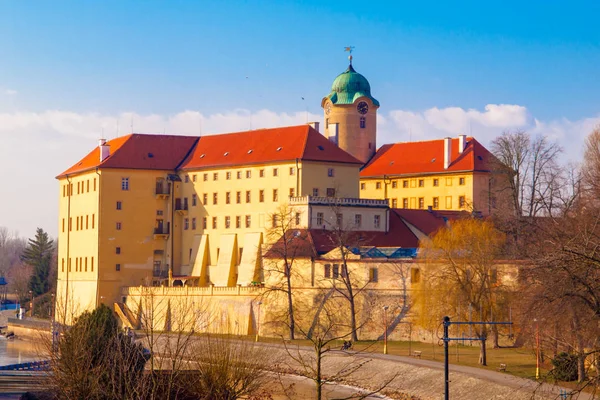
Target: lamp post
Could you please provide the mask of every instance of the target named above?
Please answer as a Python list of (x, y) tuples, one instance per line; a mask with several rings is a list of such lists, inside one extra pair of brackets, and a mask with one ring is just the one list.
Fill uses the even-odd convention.
[(538, 320), (534, 317), (534, 321), (536, 324), (536, 380), (540, 378), (540, 351), (539, 330), (539, 324)]
[(383, 307), (384, 319), (384, 341), (383, 354), (388, 354), (387, 341), (387, 330), (388, 326), (387, 321), (387, 311), (389, 307), (387, 305)]
[(33, 291), (30, 290), (29, 292), (31, 301), (30, 304), (30, 317), (33, 317), (34, 307), (34, 296)]
[(258, 302), (257, 303), (258, 308), (257, 313), (257, 329), (255, 338), (255, 342), (258, 342), (259, 340), (260, 328), (260, 314), (261, 306), (262, 302), (260, 301)]

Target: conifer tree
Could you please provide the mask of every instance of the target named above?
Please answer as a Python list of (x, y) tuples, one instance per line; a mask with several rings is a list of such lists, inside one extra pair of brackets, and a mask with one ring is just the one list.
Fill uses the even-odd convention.
[(21, 261), (33, 267), (34, 271), (29, 283), (29, 289), (37, 296), (47, 292), (50, 287), (49, 277), (54, 247), (53, 240), (49, 239), (48, 233), (38, 227), (35, 238), (29, 239), (27, 247), (21, 255)]

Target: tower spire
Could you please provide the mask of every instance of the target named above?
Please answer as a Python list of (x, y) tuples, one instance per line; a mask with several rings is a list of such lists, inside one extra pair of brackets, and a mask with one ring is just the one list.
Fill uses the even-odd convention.
[(352, 62), (353, 58), (352, 54), (354, 47), (355, 46), (346, 46), (343, 50), (349, 52), (349, 56), (348, 57), (350, 66), (352, 66)]

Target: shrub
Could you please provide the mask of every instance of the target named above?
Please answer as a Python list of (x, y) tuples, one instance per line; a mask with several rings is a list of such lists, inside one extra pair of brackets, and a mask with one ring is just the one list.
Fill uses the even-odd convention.
[(561, 381), (574, 381), (578, 379), (577, 356), (573, 354), (570, 354), (565, 352), (561, 352), (551, 361), (554, 367), (552, 373), (555, 379)]

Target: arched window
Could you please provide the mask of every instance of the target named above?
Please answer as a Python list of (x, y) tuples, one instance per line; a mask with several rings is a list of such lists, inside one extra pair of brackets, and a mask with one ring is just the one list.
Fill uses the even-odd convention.
[(364, 117), (360, 117), (360, 128), (362, 129), (366, 128), (366, 118)]

